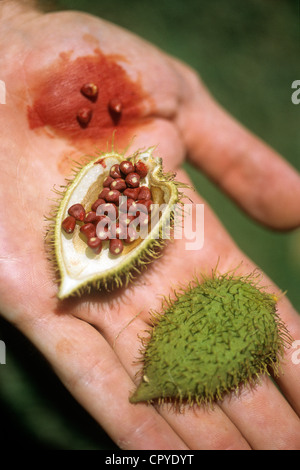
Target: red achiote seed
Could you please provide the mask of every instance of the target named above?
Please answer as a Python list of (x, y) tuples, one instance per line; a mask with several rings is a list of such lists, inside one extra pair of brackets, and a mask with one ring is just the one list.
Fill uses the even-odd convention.
[(121, 119), (123, 106), (122, 107), (122, 103), (119, 98), (114, 98), (110, 100), (108, 104), (108, 110), (112, 120), (115, 125), (117, 125)]
[(120, 178), (117, 178), (113, 180), (110, 185), (110, 189), (116, 189), (114, 190), (122, 191), (126, 189), (127, 187), (127, 186), (124, 179)]
[(136, 201), (132, 200), (129, 201), (131, 201), (128, 205), (128, 209), (127, 211), (129, 215), (133, 215), (134, 217), (138, 215), (139, 214), (137, 205)]
[(88, 223), (80, 227), (80, 232), (88, 238), (91, 238), (96, 236), (96, 229), (95, 225), (91, 223)]
[(136, 220), (138, 223), (137, 227), (139, 227), (139, 235), (141, 238), (145, 238), (147, 236), (148, 232), (148, 227), (150, 219), (150, 216), (147, 214), (141, 212)]
[(91, 211), (87, 213), (85, 219), (84, 218), (84, 223), (92, 223), (96, 221), (97, 220), (97, 216), (95, 211)]
[(97, 215), (102, 216), (106, 216), (111, 220), (116, 220), (118, 217), (118, 207), (113, 203), (106, 203), (101, 205), (100, 205), (97, 210)]
[(150, 220), (150, 216), (148, 214), (144, 213), (141, 212), (139, 216), (139, 222), (141, 227), (146, 226), (149, 224)]
[(119, 201), (119, 212), (126, 213), (127, 213), (132, 205), (133, 204), (135, 203), (134, 199), (125, 197), (121, 197)]
[(110, 176), (107, 176), (104, 181), (103, 183), (103, 187), (107, 188), (105, 187), (108, 187), (109, 188), (111, 184), (114, 180), (115, 179)]
[(73, 216), (69, 216), (65, 218), (62, 223), (62, 227), (65, 232), (69, 234), (73, 233), (76, 225), (76, 220)]
[(87, 107), (82, 107), (84, 108), (79, 109), (77, 113), (77, 120), (81, 127), (86, 128), (89, 123), (91, 120), (93, 112), (92, 109), (91, 109)]
[(120, 214), (119, 220), (119, 224), (128, 227), (131, 222), (135, 219), (135, 216), (131, 215), (128, 215), (124, 213), (122, 214)]
[(132, 162), (128, 161), (122, 161), (120, 164), (120, 169), (122, 173), (122, 174), (127, 175), (130, 173), (132, 173), (134, 170), (134, 166)]
[(110, 230), (110, 226), (111, 222), (106, 216), (107, 221), (101, 220), (100, 223), (97, 224), (96, 230), (96, 234), (99, 239), (103, 241), (109, 240), (111, 236)]
[(113, 238), (122, 239), (126, 239), (128, 235), (127, 233), (127, 229), (126, 225), (120, 224), (118, 221), (113, 228), (115, 230), (111, 230), (111, 239)]
[(123, 196), (123, 194), (119, 199), (119, 212), (127, 212), (127, 204), (128, 198)]
[(139, 200), (147, 200), (151, 199), (151, 193), (150, 189), (146, 186), (141, 186), (139, 190), (138, 197)]
[(119, 98), (112, 98), (109, 102), (108, 106), (110, 111), (115, 112), (113, 113), (120, 114), (122, 111), (122, 103)]
[(142, 161), (138, 161), (135, 165), (135, 172), (141, 177), (139, 178), (144, 178), (148, 173), (148, 169), (147, 165), (143, 162)]
[(77, 220), (79, 221), (83, 221), (85, 217), (86, 213), (84, 207), (80, 204), (73, 204), (68, 210), (68, 214), (73, 217)]
[(111, 167), (110, 172), (110, 176), (115, 179), (116, 178), (121, 178), (121, 176), (122, 176), (120, 171), (119, 164), (115, 164)]
[(118, 255), (122, 253), (124, 247), (122, 241), (119, 239), (111, 239), (109, 245), (109, 249), (110, 253), (114, 255)]
[(128, 188), (124, 190), (123, 195), (131, 199), (136, 200), (137, 200), (140, 188)]
[(106, 201), (102, 198), (100, 198), (96, 200), (93, 204), (91, 208), (93, 212), (96, 212), (98, 207), (102, 205), (106, 204)]
[(104, 187), (106, 188), (102, 188), (104, 189), (99, 193), (98, 198), (103, 199), (106, 201), (106, 197), (110, 190), (110, 188), (108, 187)]
[(125, 241), (124, 239), (123, 242), (127, 243), (131, 243), (138, 239), (138, 237), (132, 237), (128, 236)]
[[(92, 222), (96, 227), (98, 223), (105, 219), (106, 222), (106, 215), (97, 215), (96, 218), (97, 219)], [(100, 205), (99, 207), (101, 207)]]
[[(90, 211), (85, 218), (84, 222), (85, 224), (90, 223), (96, 224), (102, 220), (104, 216), (99, 215), (98, 216), (96, 212), (92, 211)], [(99, 207), (103, 206), (105, 204), (101, 204)]]
[(92, 237), (88, 239), (87, 244), (90, 248), (92, 248), (95, 253), (98, 254), (101, 252), (102, 248), (102, 241), (97, 237)]
[(138, 208), (141, 212), (148, 213), (150, 214), (151, 212), (151, 207), (153, 203), (154, 202), (150, 199), (146, 200), (140, 200), (136, 201)]
[(140, 201), (134, 201), (134, 202), (130, 207), (128, 211), (128, 214), (137, 217), (142, 213), (144, 213), (148, 214), (148, 209), (146, 205), (144, 204), (148, 201), (144, 201), (142, 200)]
[(121, 192), (117, 190), (113, 189), (108, 192), (106, 197), (106, 201), (109, 202), (113, 203), (117, 205), (119, 204), (119, 197), (121, 196)]
[(98, 94), (98, 86), (93, 83), (85, 83), (81, 88), (81, 92), (84, 96), (92, 101), (96, 101)]
[(137, 173), (133, 172), (131, 173), (130, 173), (126, 176), (125, 181), (128, 187), (133, 188), (137, 188), (139, 185), (140, 180), (140, 176)]
[(128, 237), (127, 235), (126, 241), (127, 243), (131, 243), (139, 238), (139, 235), (136, 229), (136, 225), (135, 223), (133, 227), (130, 223), (127, 229)]

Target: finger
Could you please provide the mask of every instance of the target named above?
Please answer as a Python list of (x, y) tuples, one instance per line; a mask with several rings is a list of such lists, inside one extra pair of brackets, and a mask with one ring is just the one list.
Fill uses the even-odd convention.
[(300, 201), (300, 178), (298, 173), (277, 153), (246, 129), (225, 111), (215, 101), (193, 73), (176, 62), (176, 66), (184, 76), (188, 84), (184, 100), (177, 121), (190, 155), (190, 159), (214, 181), (239, 205), (256, 220), (271, 227), (278, 229), (289, 229), (300, 225), (299, 205)]
[(278, 303), (278, 307), (279, 315), (286, 325), (291, 336), (291, 345), (285, 351), (285, 355), (281, 363), (280, 371), (279, 375), (274, 378), (280, 389), (291, 406), (300, 418), (300, 404), (299, 400), (300, 394), (300, 364), (298, 358), (299, 355), (293, 346), (293, 343), (297, 345), (300, 339), (300, 315), (295, 311), (287, 298), (283, 297)]
[(57, 374), (67, 388), (75, 398), (103, 428), (121, 449), (178, 449), (183, 450), (188, 448), (161, 416), (151, 407), (140, 407), (129, 404), (129, 391), (133, 389), (134, 384), (124, 369), (108, 344), (95, 328), (80, 320), (69, 316), (55, 316), (49, 315), (48, 320), (44, 317), (43, 321), (33, 321), (23, 322), (21, 330), (36, 346), (49, 361)]
[(300, 448), (300, 421), (298, 417), (269, 378), (264, 376), (261, 379), (262, 384), (255, 387), (255, 389), (244, 388), (238, 396), (233, 395), (226, 397), (221, 405), (222, 409), (237, 427), (255, 450), (296, 450)]
[(222, 411), (218, 405), (214, 405), (213, 410), (209, 406), (193, 407), (189, 407), (177, 412), (167, 406), (162, 407), (159, 411), (166, 420), (188, 445), (190, 449), (199, 450), (251, 450), (249, 445), (238, 429), (228, 416)]

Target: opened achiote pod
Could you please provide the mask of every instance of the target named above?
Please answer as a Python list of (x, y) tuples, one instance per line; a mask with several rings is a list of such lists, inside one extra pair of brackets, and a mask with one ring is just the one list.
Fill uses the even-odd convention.
[(77, 169), (73, 180), (69, 181), (64, 191), (60, 192), (60, 199), (54, 215), (51, 240), (54, 248), (60, 283), (58, 297), (61, 299), (88, 291), (93, 287), (97, 289), (109, 289), (125, 285), (150, 261), (159, 255), (160, 248), (164, 245), (164, 230), (172, 224), (174, 210), (182, 195), (178, 189), (179, 184), (174, 179), (174, 174), (163, 174), (162, 159), (153, 157), (154, 146), (144, 151), (139, 151), (127, 157), (115, 151), (102, 154)]

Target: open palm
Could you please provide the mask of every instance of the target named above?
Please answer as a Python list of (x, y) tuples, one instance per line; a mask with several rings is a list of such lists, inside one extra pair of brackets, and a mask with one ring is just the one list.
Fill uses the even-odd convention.
[[(131, 34), (92, 16), (73, 12), (43, 14), (4, 2), (3, 14), (7, 19), (0, 24), (0, 69), (7, 88), (7, 103), (0, 106), (1, 209), (0, 241), (1, 245), (0, 306), (2, 314), (29, 338), (45, 356), (65, 385), (79, 402), (84, 406), (122, 449), (200, 449), (299, 448), (300, 372), (287, 355), (283, 364), (284, 374), (278, 381), (284, 397), (268, 377), (253, 391), (245, 390), (240, 396), (227, 398), (212, 410), (188, 409), (183, 414), (142, 404), (133, 405), (127, 400), (135, 387), (135, 375), (138, 368), (133, 362), (139, 355), (140, 343), (138, 337), (149, 325), (149, 309), (159, 309), (162, 295), (168, 295), (177, 284), (188, 282), (201, 269), (207, 272), (219, 262), (219, 271), (224, 272), (242, 263), (239, 271), (248, 273), (256, 267), (236, 246), (205, 202), (194, 191), (185, 191), (195, 204), (205, 204), (205, 244), (199, 251), (186, 250), (185, 240), (177, 240), (167, 246), (161, 259), (155, 262), (128, 288), (109, 293), (101, 292), (60, 302), (56, 297), (57, 287), (45, 249), (44, 239), (45, 227), (44, 218), (50, 211), (53, 185), (60, 186), (70, 173), (72, 162), (84, 154), (96, 155), (97, 150), (105, 150), (116, 128), (115, 144), (121, 151), (133, 140), (130, 150), (157, 145), (156, 153), (163, 157), (165, 169), (176, 171), (178, 181), (190, 182), (179, 166), (187, 155), (253, 218), (270, 227), (287, 229), (299, 226), (300, 178), (277, 154), (240, 126), (215, 103), (195, 73), (187, 67)], [(294, 338), (300, 338), (300, 318), (284, 297), (279, 303), (279, 312)], [(95, 80), (95, 76), (100, 79), (97, 103), (86, 100), (79, 91), (83, 84)], [(124, 105), (121, 119), (117, 124), (107, 110), (107, 101), (117, 96)], [(94, 110), (92, 119), (86, 128), (79, 125), (76, 115), (84, 105)], [(272, 284), (264, 278), (263, 283)]]

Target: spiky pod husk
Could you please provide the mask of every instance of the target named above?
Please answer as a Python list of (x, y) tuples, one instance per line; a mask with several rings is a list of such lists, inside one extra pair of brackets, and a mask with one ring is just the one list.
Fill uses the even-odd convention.
[(271, 370), (274, 375), (279, 374), (279, 361), (286, 346), (290, 344), (291, 338), (285, 326), (278, 316), (276, 308), (277, 298), (258, 286), (259, 277), (252, 275), (242, 277), (232, 274), (217, 275), (214, 270), (213, 276), (203, 278), (201, 282), (197, 279), (185, 289), (174, 293), (175, 300), (165, 299), (162, 308), (162, 312), (152, 312), (153, 328), (148, 331), (148, 336), (142, 339), (141, 359), (143, 367), (139, 373), (142, 377), (141, 383), (129, 399), (131, 403), (144, 402), (161, 404), (166, 402), (179, 406), (184, 403), (191, 405), (212, 403), (223, 398), (226, 393), (237, 391), (241, 385), (254, 385), (261, 374), (269, 374)]
[[(163, 172), (161, 159), (152, 157), (153, 147), (145, 151), (140, 150), (126, 158), (124, 153), (118, 153), (113, 147), (110, 152), (100, 153), (95, 157), (85, 157), (83, 161), (74, 165), (73, 176), (67, 180), (66, 186), (54, 190), (58, 197), (54, 202), (51, 216), (47, 218), (48, 228), (46, 237), (47, 245), (50, 249), (49, 258), (55, 261), (55, 265), (59, 287), (58, 297), (62, 299), (71, 296), (91, 292), (92, 289), (109, 291), (127, 285), (136, 278), (149, 263), (161, 256), (162, 250), (167, 241), (164, 236), (168, 228), (168, 223), (172, 227), (174, 216), (173, 206), (180, 207), (182, 195), (178, 188), (186, 186), (175, 181), (175, 174)], [(153, 170), (149, 180), (152, 185), (162, 188), (163, 198), (167, 199), (169, 193), (169, 201), (163, 201), (171, 204), (169, 212), (165, 211), (165, 217), (160, 217), (159, 222), (148, 237), (135, 245), (122, 254), (114, 266), (110, 259), (106, 258), (107, 266), (102, 261), (104, 257), (102, 252), (98, 257), (93, 256), (88, 249), (86, 259), (93, 263), (95, 267), (93, 272), (83, 276), (84, 269), (76, 269), (76, 249), (82, 258), (83, 249), (78, 236), (76, 247), (61, 230), (61, 224), (71, 204), (73, 193), (78, 190), (81, 184), (85, 184), (84, 178), (90, 178), (89, 174), (96, 168), (105, 170), (91, 180), (94, 186), (96, 181), (102, 181), (107, 170), (106, 165), (111, 165), (128, 159), (134, 163), (139, 160), (146, 161)], [(86, 191), (81, 194), (82, 200), (76, 201), (82, 203), (87, 211), (91, 210), (86, 195), (91, 189), (87, 186)], [(71, 251), (70, 264), (65, 254), (67, 249)], [(100, 183), (95, 193), (99, 193), (102, 188)], [(79, 257), (78, 265), (83, 261)], [(72, 273), (72, 262), (75, 267)]]

